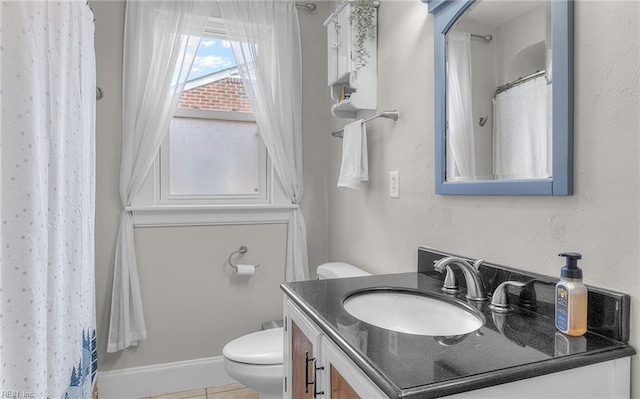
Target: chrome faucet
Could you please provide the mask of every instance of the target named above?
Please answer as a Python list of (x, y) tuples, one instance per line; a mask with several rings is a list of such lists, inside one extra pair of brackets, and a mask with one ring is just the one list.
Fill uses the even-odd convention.
[[(472, 265), (465, 260), (458, 257), (446, 257), (434, 263), (434, 267), (438, 272), (442, 273), (449, 269), (449, 275), (451, 270), (449, 266), (455, 265), (459, 267), (462, 271), (466, 280), (467, 292), (466, 298), (475, 301), (485, 301), (488, 299), (485, 294), (483, 281), (481, 276), (478, 271), (479, 266), (485, 261), (479, 259)], [(444, 285), (450, 285), (450, 277), (448, 284)]]

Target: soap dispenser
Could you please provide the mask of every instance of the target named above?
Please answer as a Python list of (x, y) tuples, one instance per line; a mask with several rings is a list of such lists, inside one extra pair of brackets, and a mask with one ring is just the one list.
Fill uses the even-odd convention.
[(556, 284), (555, 299), (555, 324), (558, 329), (565, 334), (572, 336), (581, 336), (587, 331), (587, 290), (582, 281), (582, 271), (577, 264), (578, 260), (582, 258), (581, 254), (577, 253), (562, 253), (558, 255), (566, 258), (566, 264), (561, 270), (561, 280)]

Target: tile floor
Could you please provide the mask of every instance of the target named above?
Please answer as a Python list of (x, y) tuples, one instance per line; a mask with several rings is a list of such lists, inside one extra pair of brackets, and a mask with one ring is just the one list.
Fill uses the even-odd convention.
[(204, 388), (200, 389), (173, 393), (166, 394), (150, 397), (152, 398), (140, 398), (143, 399), (258, 399), (258, 393), (238, 383), (221, 386)]

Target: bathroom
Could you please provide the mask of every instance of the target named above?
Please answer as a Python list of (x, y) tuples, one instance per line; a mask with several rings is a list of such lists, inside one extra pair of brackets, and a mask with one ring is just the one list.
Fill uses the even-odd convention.
[[(637, 308), (640, 297), (640, 234), (638, 228), (640, 218), (638, 114), (640, 64), (637, 41), (625, 39), (638, 36), (638, 2), (576, 2), (575, 9), (575, 195), (566, 197), (478, 196), (443, 196), (434, 194), (433, 91), (433, 18), (420, 1), (381, 1), (378, 16), (378, 110), (399, 109), (401, 116), (396, 123), (381, 119), (368, 124), (370, 181), (357, 191), (335, 188), (341, 157), (341, 141), (328, 134), (350, 120), (331, 117), (325, 53), (315, 49), (327, 39), (323, 23), (333, 7), (331, 2), (317, 2), (318, 9), (312, 13), (299, 9), (303, 59), (303, 148), (305, 192), (301, 204), (307, 226), (310, 273), (312, 277), (316, 266), (327, 261), (347, 261), (375, 274), (415, 271), (417, 246), (425, 245), (556, 277), (561, 263), (557, 253), (567, 250), (582, 251), (585, 282), (632, 295), (632, 310)], [(104, 345), (99, 348), (100, 370), (104, 372), (217, 357), (228, 340), (258, 329), (262, 322), (279, 318), (283, 307), (278, 282), (282, 280), (286, 241), (286, 227), (281, 224), (136, 228), (140, 279), (148, 336), (138, 347), (106, 355)], [(121, 116), (121, 63), (124, 6), (122, 2), (98, 1), (91, 4), (96, 16), (96, 50), (98, 82), (106, 94), (97, 109), (97, 146), (96, 263), (98, 332), (106, 335), (113, 268), (113, 257), (120, 204), (117, 192), (120, 143), (119, 126), (112, 124)], [(243, 244), (250, 248), (244, 259), (261, 265), (254, 278), (241, 282), (231, 280), (222, 267), (230, 251)], [(400, 199), (388, 198), (388, 171), (400, 171)], [(638, 348), (639, 323), (632, 315), (631, 344)], [(634, 357), (632, 369), (634, 383), (640, 380)]]
[[(401, 117), (396, 122), (380, 119), (367, 124), (370, 180), (357, 191), (336, 188), (341, 156), (341, 141), (329, 134), (350, 120), (333, 118), (326, 76), (326, 30), (323, 24), (334, 4), (318, 0), (315, 12), (299, 11), (302, 44), (304, 197), (299, 205), (306, 221), (310, 278), (315, 278), (315, 267), (329, 261), (347, 261), (375, 275), (416, 271), (416, 249), (422, 245), (556, 277), (562, 264), (557, 254), (564, 251), (581, 251), (585, 283), (631, 295), (631, 346), (640, 347), (640, 322), (637, 311), (640, 301), (640, 138), (640, 25), (640, 4), (636, 1), (576, 1), (574, 23), (574, 188), (572, 196), (464, 196), (435, 194), (434, 150), (433, 16), (427, 12), (427, 6), (418, 0), (381, 0), (378, 12), (377, 73), (378, 111), (398, 109)], [(135, 231), (140, 285), (148, 338), (123, 351), (107, 354), (106, 347), (111, 301), (114, 257), (121, 207), (118, 191), (121, 142), (122, 92), (122, 57), (124, 34), (124, 1), (88, 1), (95, 14), (97, 82), (105, 94), (96, 109), (96, 309), (100, 385), (114, 383), (127, 388), (134, 397), (193, 389), (182, 370), (215, 370), (223, 346), (233, 338), (258, 330), (263, 322), (282, 318), (282, 294), (278, 285), (283, 282), (288, 229), (284, 222), (236, 223), (138, 227)], [(228, 255), (242, 244), (249, 248), (242, 261), (261, 264), (255, 275), (245, 279), (231, 275), (225, 265)], [(400, 199), (389, 198), (389, 171), (400, 171)], [(640, 397), (640, 364), (632, 357), (632, 397)]]

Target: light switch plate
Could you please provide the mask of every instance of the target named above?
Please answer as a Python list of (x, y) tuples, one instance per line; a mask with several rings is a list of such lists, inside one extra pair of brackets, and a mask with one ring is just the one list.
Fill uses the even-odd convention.
[(390, 173), (389, 186), (389, 192), (390, 198), (399, 199), (400, 197), (399, 176), (399, 171), (391, 171)]

